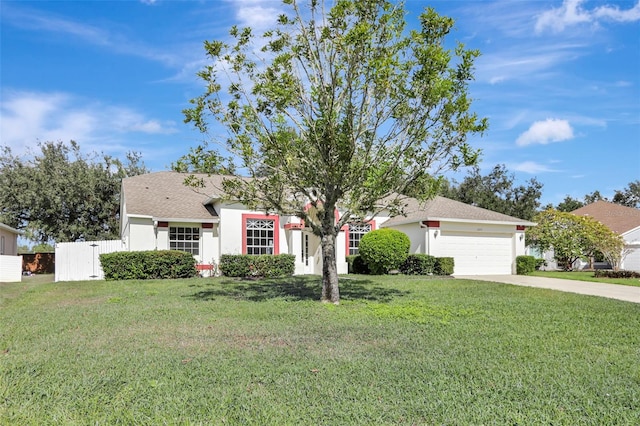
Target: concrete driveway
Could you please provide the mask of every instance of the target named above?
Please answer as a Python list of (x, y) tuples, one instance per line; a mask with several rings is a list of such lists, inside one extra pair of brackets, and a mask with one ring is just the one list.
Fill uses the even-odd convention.
[(490, 275), (460, 276), (456, 275), (455, 278), (496, 282), (523, 286), (543, 288), (595, 296), (610, 298), (637, 303), (640, 303), (640, 287), (629, 286), (591, 282), (561, 279), (521, 275)]

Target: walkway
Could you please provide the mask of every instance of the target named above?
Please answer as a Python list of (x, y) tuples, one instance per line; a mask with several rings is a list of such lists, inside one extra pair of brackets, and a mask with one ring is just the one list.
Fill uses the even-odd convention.
[(487, 281), (517, 285), (550, 289), (562, 291), (610, 298), (637, 303), (640, 303), (640, 287), (601, 283), (572, 280), (520, 275), (477, 275), (475, 276), (455, 276), (455, 278), (463, 279)]

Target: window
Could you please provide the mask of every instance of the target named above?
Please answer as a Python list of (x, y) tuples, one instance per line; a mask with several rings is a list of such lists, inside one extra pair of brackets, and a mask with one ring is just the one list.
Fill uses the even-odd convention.
[(364, 235), (372, 230), (372, 226), (371, 223), (353, 223), (349, 224), (348, 235), (348, 255), (358, 255), (358, 250), (359, 244), (362, 237)]
[(262, 219), (247, 219), (246, 224), (246, 246), (247, 254), (251, 255), (270, 254), (274, 254), (274, 220)]
[(1, 236), (0, 239), (0, 255), (4, 255), (5, 253), (5, 236)]
[(199, 255), (200, 237), (200, 228), (196, 227), (170, 227), (169, 232), (169, 237), (170, 249), (173, 250), (185, 251), (194, 255)]
[(278, 234), (279, 220), (278, 216), (272, 215), (248, 214), (243, 214), (243, 245), (242, 249), (244, 254), (254, 255), (273, 254), (279, 254), (279, 236)]

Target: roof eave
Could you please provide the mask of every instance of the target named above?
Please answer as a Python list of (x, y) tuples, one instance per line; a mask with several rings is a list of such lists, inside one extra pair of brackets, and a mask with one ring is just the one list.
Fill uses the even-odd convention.
[(220, 218), (187, 218), (165, 217), (152, 217), (153, 220), (159, 222), (172, 222), (195, 223), (213, 223), (215, 224), (220, 222)]
[[(418, 223), (429, 220), (430, 221), (452, 222), (457, 223), (477, 223), (489, 225), (502, 225), (525, 226), (529, 227), (536, 226), (537, 223), (526, 221), (522, 221), (518, 222), (510, 221), (481, 220), (477, 219), (463, 219), (440, 217), (426, 217), (428, 218), (414, 219), (409, 219), (397, 221), (391, 224), (391, 226), (398, 225), (402, 225), (414, 223)], [(385, 227), (388, 221), (386, 221), (379, 226)]]
[(15, 233), (19, 235), (23, 235), (24, 233), (24, 231), (16, 229), (7, 225), (0, 223), (0, 229), (2, 229)]
[(519, 221), (486, 220), (476, 219), (464, 219), (440, 217), (429, 217), (428, 220), (433, 220), (446, 222), (467, 223), (480, 223), (484, 224), (505, 225), (532, 226), (536, 226), (537, 223), (526, 221), (525, 220)]
[(640, 226), (638, 226), (628, 230), (621, 233), (619, 234), (623, 237), (628, 234), (630, 234), (638, 230), (640, 230)]

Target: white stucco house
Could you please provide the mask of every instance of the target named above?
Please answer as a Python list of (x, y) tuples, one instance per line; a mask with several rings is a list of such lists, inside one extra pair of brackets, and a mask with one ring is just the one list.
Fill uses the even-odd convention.
[(17, 282), (21, 281), (22, 271), (22, 256), (18, 256), (18, 237), (22, 232), (2, 223), (0, 223), (0, 282)]
[[(121, 195), (121, 238), (126, 249), (132, 251), (162, 249), (175, 249), (191, 252), (200, 264), (218, 263), (221, 254), (273, 254), (288, 253), (296, 256), (295, 274), (321, 274), (322, 262), (319, 239), (296, 217), (272, 215), (248, 209), (240, 203), (225, 201), (222, 195), (222, 176), (203, 176), (206, 186), (196, 191), (183, 185), (186, 174), (165, 171), (147, 174), (123, 179)], [(448, 256), (455, 259), (455, 274), (515, 274), (515, 257), (525, 253), (524, 230), (534, 223), (465, 204), (438, 196), (422, 205), (412, 198), (407, 199), (407, 215), (393, 218), (383, 215), (343, 227), (337, 240), (336, 254), (338, 273), (347, 273), (346, 255), (357, 253), (360, 238), (370, 230), (387, 227), (405, 232), (411, 240), (411, 253), (422, 253), (440, 257)]]
[(623, 251), (623, 258), (619, 269), (635, 271), (640, 271), (640, 209), (628, 207), (618, 204), (602, 201), (597, 202), (587, 205), (572, 212), (572, 214), (583, 216), (590, 216), (606, 226), (614, 232), (622, 236), (625, 243)]

